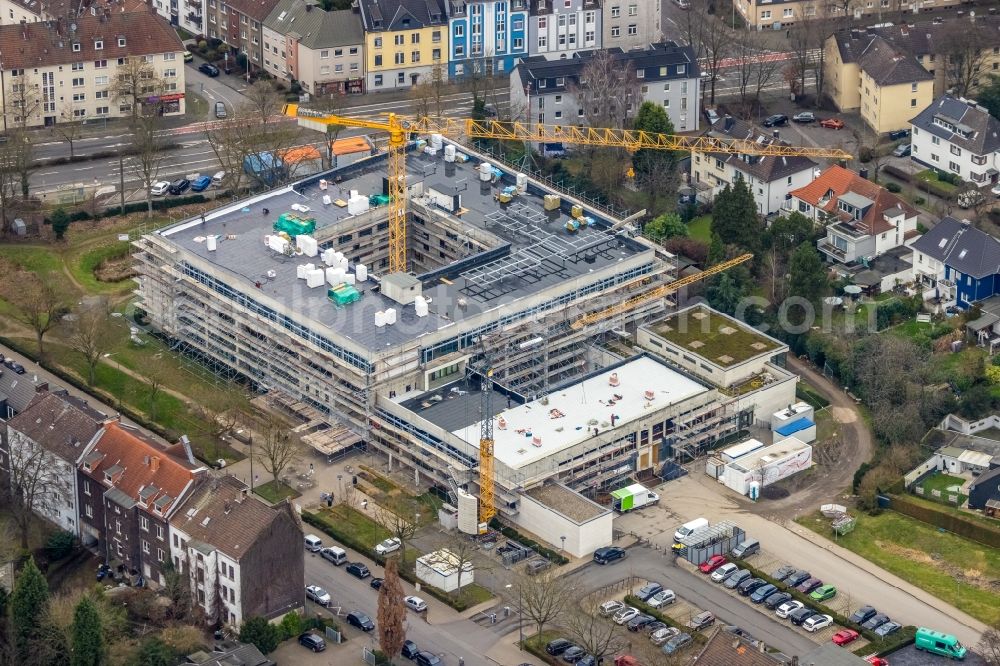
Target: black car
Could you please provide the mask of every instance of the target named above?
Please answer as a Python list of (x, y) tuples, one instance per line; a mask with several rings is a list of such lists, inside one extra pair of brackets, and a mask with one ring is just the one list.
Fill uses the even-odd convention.
[(818, 614), (817, 611), (805, 606), (793, 612), (789, 617), (790, 621), (797, 626), (801, 626), (808, 618)]
[(602, 565), (611, 563), (622, 559), (626, 557), (626, 552), (623, 548), (611, 546), (597, 549), (593, 555), (593, 560), (594, 562)]
[(787, 592), (774, 592), (764, 600), (764, 606), (772, 611), (779, 606), (792, 598), (791, 594)]
[(370, 572), (368, 568), (365, 564), (358, 562), (351, 562), (346, 568), (346, 572), (362, 580), (370, 576)]
[(795, 567), (788, 565), (784, 565), (772, 573), (771, 578), (779, 582), (783, 581), (787, 577), (796, 571)]
[(765, 584), (753, 591), (750, 597), (752, 603), (760, 604), (771, 595), (777, 592), (776, 586), (769, 584)]
[(629, 631), (637, 632), (644, 627), (653, 622), (656, 621), (654, 617), (644, 614), (640, 614), (631, 620), (626, 625)]
[(736, 589), (743, 596), (748, 596), (761, 587), (767, 584), (766, 581), (760, 578), (751, 578), (738, 585)]
[(586, 651), (583, 648), (573, 645), (562, 653), (561, 658), (564, 662), (574, 664), (581, 660), (586, 655)]
[(298, 639), (298, 643), (310, 649), (314, 652), (323, 652), (326, 648), (326, 644), (324, 639), (319, 635), (309, 632), (307, 632), (300, 635)]
[(655, 582), (649, 582), (641, 588), (636, 594), (644, 602), (648, 600), (659, 592), (663, 590), (663, 586)]
[(405, 640), (401, 649), (401, 656), (411, 660), (415, 658), (419, 652), (419, 650), (415, 642), (411, 640)]
[(189, 189), (191, 184), (189, 180), (185, 179), (179, 179), (174, 181), (169, 185), (168, 190), (169, 194), (174, 195), (179, 195)]
[(560, 638), (549, 642), (545, 647), (546, 652), (550, 655), (556, 656), (560, 655), (573, 645), (571, 642), (565, 639)]
[(888, 135), (890, 140), (894, 141), (905, 138), (910, 136), (910, 130), (906, 129), (901, 129), (899, 130), (890, 131)]
[(419, 666), (438, 666), (443, 663), (438, 656), (428, 651), (419, 651), (413, 661)]
[(661, 621), (655, 621), (646, 625), (644, 629), (647, 635), (651, 635), (660, 629), (665, 628), (669, 625)]
[(775, 114), (766, 118), (763, 122), (763, 127), (770, 127), (783, 126), (787, 125), (789, 120), (786, 114)]
[(360, 629), (366, 632), (371, 631), (376, 627), (369, 616), (359, 611), (351, 611), (346, 618), (347, 623)]
[(890, 621), (889, 616), (883, 613), (878, 613), (870, 618), (862, 624), (862, 628), (873, 631), (882, 625)]
[(860, 607), (849, 619), (851, 623), (862, 624), (868, 621), (868, 620), (879, 613), (877, 611), (873, 606), (868, 605)]
[(211, 77), (215, 77), (219, 76), (220, 72), (219, 68), (209, 63), (203, 63), (198, 68), (201, 72)]
[(16, 374), (21, 375), (25, 374), (26, 370), (23, 365), (22, 365), (11, 358), (9, 358), (4, 361), (4, 365), (14, 372)]
[(811, 575), (808, 571), (802, 570), (798, 570), (783, 580), (784, 584), (789, 587), (795, 587), (811, 577)]
[(382, 586), (384, 582), (384, 579), (380, 577), (374, 577), (370, 582), (370, 587), (374, 589), (379, 590)]

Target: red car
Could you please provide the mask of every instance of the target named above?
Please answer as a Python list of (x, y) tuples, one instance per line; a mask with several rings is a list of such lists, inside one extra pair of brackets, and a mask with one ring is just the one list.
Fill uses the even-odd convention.
[(826, 128), (839, 130), (845, 127), (845, 123), (841, 120), (836, 118), (828, 118), (820, 121), (820, 126)]
[(711, 573), (724, 564), (726, 564), (727, 560), (725, 556), (721, 555), (714, 555), (699, 566), (700, 571), (707, 574)]
[(881, 657), (875, 656), (874, 655), (867, 658), (867, 661), (874, 666), (889, 666), (889, 661)]
[(842, 646), (852, 642), (859, 637), (859, 632), (851, 629), (842, 629), (834, 634), (832, 638), (832, 642), (837, 645), (841, 645)]

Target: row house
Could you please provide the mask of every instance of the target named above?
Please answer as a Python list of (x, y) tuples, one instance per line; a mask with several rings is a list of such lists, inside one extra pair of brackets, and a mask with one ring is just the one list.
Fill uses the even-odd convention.
[(1000, 294), (1000, 240), (974, 227), (966, 220), (945, 217), (912, 244), (914, 255), (914, 278), (925, 300), (933, 302), (941, 309), (954, 305), (963, 308)]
[(81, 16), (71, 21), (63, 20), (0, 26), (0, 78), (5, 132), (12, 126), (36, 127), (101, 118), (116, 118), (131, 115), (131, 105), (125, 100), (114, 100), (111, 88), (119, 68), (127, 65), (131, 59), (140, 59), (149, 64), (156, 76), (165, 83), (162, 91), (150, 88), (148, 102), (143, 103), (144, 108), (165, 115), (182, 115), (185, 108), (183, 46), (176, 33), (165, 20), (148, 10), (141, 12), (112, 12)]
[[(24, 410), (35, 397), (38, 390), (48, 390), (48, 383), (40, 380), (35, 373), (18, 374), (0, 366), (0, 424), (5, 422)], [(2, 425), (0, 425), (0, 436), (2, 436), (4, 431)]]
[(139, 430), (116, 422), (104, 426), (78, 467), (81, 537), (83, 542), (104, 557), (114, 573), (134, 584), (164, 584), (164, 567), (170, 563), (169, 520), (207, 468), (196, 461), (186, 438), (174, 446), (163, 446)]
[(444, 0), (358, 0), (365, 39), (364, 47), (366, 86), (367, 91), (408, 88), (435, 78), (447, 79), (449, 50), (448, 21)]
[(943, 95), (911, 120), (911, 159), (926, 166), (950, 172), (980, 187), (986, 187), (997, 182), (1000, 171), (1000, 120), (991, 116), (986, 109), (969, 100)]
[[(709, 202), (728, 185), (732, 185), (737, 178), (744, 180), (752, 192), (758, 213), (765, 216), (782, 210), (791, 191), (804, 187), (812, 181), (818, 164), (805, 156), (770, 156), (712, 153), (702, 153), (694, 151), (692, 155), (691, 177), (693, 186), (698, 190), (699, 198)], [(777, 134), (757, 129), (750, 123), (727, 116), (710, 126), (705, 135), (714, 138), (752, 141), (762, 145), (781, 143)]]
[(752, 28), (759, 30), (783, 29), (790, 27), (803, 20), (810, 21), (851, 18), (858, 19), (866, 17), (880, 17), (891, 12), (900, 14), (954, 7), (961, 5), (967, 0), (868, 0), (853, 2), (831, 2), (827, 0), (733, 0), (734, 8)]
[(364, 92), (364, 35), (358, 14), (350, 10), (324, 11), (311, 0), (280, 0), (264, 21), (263, 38), (263, 66), (268, 73), (279, 79), (298, 81), (304, 90), (312, 95), (345, 94), (359, 94)]
[(210, 37), (219, 39), (238, 55), (245, 56), (248, 70), (263, 67), (263, 24), (279, 0), (207, 0), (206, 12), (207, 16), (207, 30), (202, 30)]
[(271, 619), (302, 608), (304, 603), (304, 552), (301, 545), (302, 529), (296, 512), (288, 500), (271, 506), (258, 499), (242, 481), (228, 476), (202, 478), (192, 492), (188, 494), (170, 519), (170, 546), (175, 569), (184, 574), (189, 582), (192, 596), (210, 622), (218, 621), (238, 627), (247, 617), (259, 616)]
[(663, 40), (661, 4), (672, 0), (604, 0), (602, 10), (602, 38), (596, 47), (605, 49), (618, 48), (625, 50), (644, 47)]
[(550, 59), (565, 59), (578, 52), (601, 47), (602, 27), (601, 4), (599, 0), (531, 0), (529, 10), (528, 50), (530, 55), (538, 55)]
[(512, 71), (520, 59), (528, 56), (528, 25), (529, 21), (528, 0), (449, 0), (449, 48), (448, 69), (449, 77), (458, 79), (471, 75), (481, 76), (495, 73), (503, 76)]
[(87, 15), (96, 15), (105, 11), (120, 12), (148, 11), (149, 6), (145, 0), (45, 0), (0, 0), (0, 25), (7, 25), (64, 19)]
[(63, 530), (79, 536), (80, 526), (77, 467), (109, 419), (107, 415), (93, 408), (85, 401), (70, 395), (64, 390), (50, 391), (45, 383), (33, 387), (34, 397), (22, 411), (8, 420), (0, 448), (0, 469), (5, 487), (25, 497), (36, 514)]

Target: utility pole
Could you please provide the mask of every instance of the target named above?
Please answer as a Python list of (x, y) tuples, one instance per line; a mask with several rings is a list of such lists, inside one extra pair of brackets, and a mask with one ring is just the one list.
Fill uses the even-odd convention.
[(118, 152), (119, 159), (120, 183), (121, 216), (124, 216), (126, 212), (125, 208), (124, 174), (123, 155), (120, 146)]

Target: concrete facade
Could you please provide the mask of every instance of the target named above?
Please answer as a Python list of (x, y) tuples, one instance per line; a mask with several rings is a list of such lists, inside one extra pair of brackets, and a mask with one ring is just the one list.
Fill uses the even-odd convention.
[(528, 53), (532, 56), (538, 55), (550, 59), (566, 59), (578, 52), (602, 47), (602, 13), (600, 0), (532, 0), (530, 4), (530, 15), (528, 35)]

